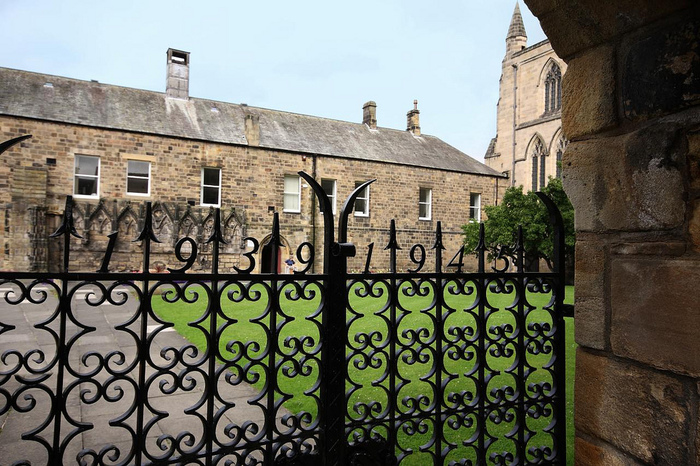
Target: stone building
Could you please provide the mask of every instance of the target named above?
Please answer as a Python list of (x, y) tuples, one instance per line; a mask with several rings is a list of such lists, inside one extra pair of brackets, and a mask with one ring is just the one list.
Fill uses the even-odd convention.
[[(40, 270), (56, 268), (61, 245), (47, 236), (58, 226), (67, 194), (74, 197), (77, 229), (83, 238), (75, 241), (74, 270), (94, 270), (98, 268), (111, 232), (119, 231), (116, 249), (111, 262), (114, 270), (136, 270), (140, 268), (139, 243), (133, 243), (146, 201), (153, 203), (156, 235), (161, 241), (153, 251), (153, 260), (169, 267), (178, 266), (173, 253), (177, 239), (187, 235), (196, 238), (201, 256), (195, 269), (208, 270), (207, 239), (213, 223), (213, 207), (220, 207), (225, 239), (221, 270), (226, 271), (246, 260), (241, 253), (250, 252), (253, 243), (246, 236), (268, 242), (274, 213), (279, 212), (283, 247), (279, 254), (283, 261), (306, 241), (316, 247), (315, 265), (321, 263), (323, 220), (312, 190), (297, 174), (302, 169), (319, 181), (332, 200), (335, 215), (348, 195), (363, 181), (378, 179), (356, 200), (349, 224), (349, 237), (359, 252), (350, 267), (363, 268), (369, 243), (376, 242), (373, 265), (378, 270), (388, 268), (388, 255), (384, 248), (391, 218), (396, 218), (400, 251), (399, 267), (409, 265), (408, 250), (416, 242), (432, 247), (437, 220), (441, 220), (447, 256), (462, 245), (460, 225), (480, 218), (482, 205), (496, 204), (508, 182), (502, 175), (435, 137), (421, 133), (417, 103), (408, 113), (407, 131), (378, 127), (375, 102), (364, 104), (361, 124), (190, 97), (189, 93), (190, 53), (169, 49), (167, 55), (167, 92), (154, 92), (9, 69), (0, 68), (0, 137), (2, 141), (28, 134), (33, 136), (1, 155), (0, 176), (5, 188), (0, 190), (3, 224), (0, 239), (4, 247), (1, 266), (7, 270)], [(257, 270), (274, 270), (274, 265), (258, 251)]]
[(561, 177), (561, 160), (567, 142), (561, 131), (561, 82), (567, 66), (554, 52), (548, 40), (527, 47), (527, 36), (518, 4), (516, 4), (506, 39), (506, 52), (502, 65), (499, 100), (497, 107), (497, 136), (492, 139), (485, 155), (485, 162), (488, 166), (508, 175), (512, 186), (523, 186), (525, 190), (538, 190), (545, 186), (549, 177)]

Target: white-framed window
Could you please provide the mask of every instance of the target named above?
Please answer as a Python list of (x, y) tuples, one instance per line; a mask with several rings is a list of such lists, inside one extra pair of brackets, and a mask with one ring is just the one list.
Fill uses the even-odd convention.
[(324, 191), (328, 197), (331, 204), (332, 212), (335, 216), (336, 210), (336, 180), (332, 179), (321, 179), (321, 185)]
[(431, 220), (432, 206), (432, 188), (419, 188), (419, 220)]
[[(354, 215), (360, 217), (369, 217), (369, 209), (370, 197), (369, 184), (360, 192), (355, 201), (354, 206)], [(355, 189), (364, 183), (365, 182), (355, 182)]]
[(100, 158), (96, 156), (76, 155), (74, 169), (74, 187), (73, 194), (77, 197), (92, 197), (97, 198), (99, 195)]
[(297, 175), (284, 175), (284, 202), (283, 211), (291, 213), (300, 213), (301, 195), (301, 178)]
[(470, 222), (477, 222), (477, 223), (481, 221), (481, 193), (470, 193), (470, 215), (469, 213)]
[(203, 167), (201, 174), (201, 206), (209, 206), (220, 207), (221, 203), (221, 169), (217, 168), (213, 168)]
[(147, 161), (129, 160), (127, 162), (127, 184), (126, 193), (129, 195), (135, 195), (146, 196), (150, 195), (150, 187), (151, 163)]

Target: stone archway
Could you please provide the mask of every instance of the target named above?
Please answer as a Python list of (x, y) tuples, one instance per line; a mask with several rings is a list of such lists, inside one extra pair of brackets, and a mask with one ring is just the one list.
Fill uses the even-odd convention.
[(607, 0), (573, 0), (559, 3), (549, 0), (524, 0), (538, 18), (556, 53), (569, 64), (563, 82), (562, 127), (569, 144), (563, 158), (563, 184), (576, 210), (576, 338), (577, 344), (575, 410), (576, 438), (576, 465), (640, 464), (700, 465), (700, 306), (693, 290), (700, 279), (700, 51), (700, 4), (687, 0)]
[(258, 255), (259, 273), (281, 273), (284, 269), (283, 265), (285, 260), (289, 255), (290, 247), (288, 242), (285, 237), (280, 236), (280, 244), (278, 248), (276, 264), (275, 264), (273, 251), (271, 241), (271, 235), (268, 235), (262, 240)]

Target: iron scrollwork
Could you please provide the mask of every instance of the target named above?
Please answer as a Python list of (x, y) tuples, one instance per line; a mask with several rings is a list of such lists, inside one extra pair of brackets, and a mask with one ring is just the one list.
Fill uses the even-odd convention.
[[(384, 254), (388, 254), (389, 271), (370, 273), (373, 243), (368, 246), (364, 270), (351, 273), (346, 262), (358, 249), (348, 238), (348, 216), (365, 184), (357, 188), (344, 203), (336, 231), (332, 215), (324, 215), (323, 267), (319, 274), (311, 271), (317, 255), (312, 243), (300, 243), (294, 255), (301, 267), (292, 274), (254, 272), (261, 243), (246, 236), (242, 262), (223, 272), (218, 250), (225, 244), (218, 208), (207, 241), (211, 270), (193, 272), (192, 267), (202, 252), (195, 237), (185, 236), (177, 241), (174, 253), (181, 265), (156, 274), (149, 259), (150, 244), (159, 242), (154, 230), (151, 205), (147, 202), (136, 239), (142, 245), (142, 271), (110, 273), (109, 263), (118, 235), (112, 236), (98, 273), (70, 272), (71, 237), (79, 238), (72, 216), (72, 198), (67, 197), (63, 221), (52, 237), (62, 239), (63, 261), (59, 274), (0, 272), (0, 346), (0, 415), (22, 414), (33, 423), (20, 440), (36, 445), (48, 464), (348, 464), (404, 464), (411, 459), (434, 464), (551, 464), (565, 456), (563, 305), (563, 249), (556, 249), (554, 272), (527, 272), (523, 266), (522, 233), (515, 245), (496, 252), (496, 264), (487, 270), (483, 225), (473, 271), (466, 271), (469, 252), (460, 248), (443, 268), (442, 224), (437, 221), (434, 244), (427, 248), (419, 243), (403, 249), (393, 220)], [(44, 342), (37, 348), (12, 348), (13, 337), (32, 333)], [(330, 201), (316, 181), (302, 172), (318, 199), (321, 210), (330, 213)], [(273, 264), (279, 260), (279, 219), (275, 216), (269, 243)], [(15, 318), (18, 309), (30, 309), (37, 321)], [(399, 270), (397, 257), (406, 254), (412, 268)], [(196, 336), (197, 343), (180, 339), (178, 333)], [(300, 394), (289, 387), (300, 380), (304, 388)], [(108, 432), (107, 440), (94, 440), (97, 431)], [(555, 232), (562, 229), (554, 211)], [(107, 419), (89, 413), (110, 413)], [(177, 314), (190, 311), (184, 322)], [(88, 414), (76, 415), (76, 405)]]

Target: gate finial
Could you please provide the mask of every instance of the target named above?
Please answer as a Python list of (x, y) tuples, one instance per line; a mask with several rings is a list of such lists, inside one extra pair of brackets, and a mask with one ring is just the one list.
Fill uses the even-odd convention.
[(354, 205), (355, 200), (364, 189), (377, 180), (373, 179), (362, 184), (355, 189), (346, 200), (341, 210), (338, 222), (338, 242), (343, 243), (347, 242), (347, 225), (349, 213), (353, 210), (349, 208)]
[(83, 238), (76, 230), (74, 225), (73, 216), (72, 209), (73, 211), (73, 199), (71, 195), (66, 196), (66, 201), (64, 211), (62, 218), (62, 222), (55, 232), (50, 235), (51, 238), (58, 237), (62, 235), (67, 234), (71, 235), (77, 238)]
[(323, 218), (324, 222), (324, 272), (328, 272), (330, 265), (330, 253), (334, 238), (334, 229), (333, 222), (332, 207), (329, 199), (322, 187), (315, 179), (308, 174), (302, 171), (297, 173), (311, 186), (319, 202), (320, 211), (324, 214)]
[(138, 236), (132, 241), (134, 242), (144, 240), (147, 238), (159, 244), (161, 241), (157, 239), (154, 232), (152, 218), (152, 206), (150, 201), (146, 203), (146, 212), (143, 226)]

